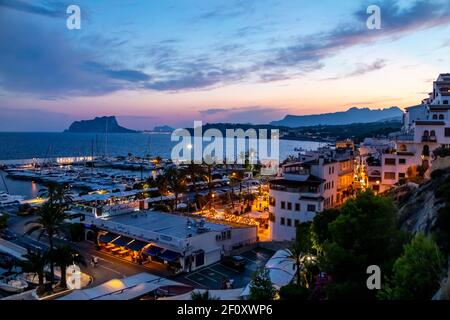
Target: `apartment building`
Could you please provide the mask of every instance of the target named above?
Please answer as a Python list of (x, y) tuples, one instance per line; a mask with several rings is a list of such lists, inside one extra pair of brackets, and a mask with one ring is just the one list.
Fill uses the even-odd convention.
[(282, 241), (295, 239), (296, 233), (296, 226), (303, 222), (311, 221), (317, 213), (336, 205), (338, 182), (339, 162), (333, 159), (327, 158), (321, 155), (312, 160), (303, 161), (287, 164), (282, 167), (283, 173), (282, 177), (269, 181), (270, 237), (272, 241)]
[(429, 97), (423, 100), (421, 105), (414, 106), (406, 108), (403, 120), (403, 125), (402, 130), (391, 138), (389, 142), (370, 152), (365, 149), (368, 181), (369, 185), (375, 190), (381, 192), (387, 190), (404, 178), (408, 177), (409, 168), (420, 166), (425, 170), (429, 169), (433, 160), (433, 151), (440, 146), (450, 147), (450, 74), (440, 74), (435, 82), (433, 82), (433, 91), (429, 93)]

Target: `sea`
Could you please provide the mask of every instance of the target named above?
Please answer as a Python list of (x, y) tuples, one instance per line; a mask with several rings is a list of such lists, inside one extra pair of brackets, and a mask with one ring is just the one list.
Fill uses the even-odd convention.
[[(0, 163), (15, 160), (39, 158), (74, 157), (95, 155), (121, 156), (133, 155), (143, 157), (148, 155), (152, 157), (170, 158), (172, 149), (178, 141), (171, 141), (171, 134), (144, 133), (116, 134), (68, 133), (46, 132), (0, 132)], [(10, 194), (18, 194), (30, 198), (36, 197), (41, 187), (35, 183), (9, 179), (5, 172), (0, 171), (0, 190), (4, 191), (8, 190)], [(326, 144), (322, 142), (310, 141), (279, 140), (279, 152), (281, 160), (298, 153), (295, 149), (301, 148), (305, 150), (314, 150)]]

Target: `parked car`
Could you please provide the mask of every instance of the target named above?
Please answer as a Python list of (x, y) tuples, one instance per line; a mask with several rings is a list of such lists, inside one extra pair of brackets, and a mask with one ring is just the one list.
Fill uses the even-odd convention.
[(245, 269), (245, 265), (246, 263), (245, 258), (244, 258), (241, 256), (224, 256), (222, 259), (222, 263), (227, 266), (236, 269), (241, 270)]
[(0, 238), (2, 238), (6, 240), (13, 240), (17, 239), (16, 234), (10, 230), (9, 229), (5, 229), (0, 231)]

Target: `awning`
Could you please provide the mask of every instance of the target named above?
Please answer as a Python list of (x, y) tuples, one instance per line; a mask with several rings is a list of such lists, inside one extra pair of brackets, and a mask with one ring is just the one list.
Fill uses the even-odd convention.
[(153, 257), (157, 256), (163, 249), (163, 248), (152, 245), (152, 246), (144, 251), (144, 253)]
[(111, 242), (112, 243), (117, 246), (125, 246), (132, 241), (133, 241), (133, 239), (125, 236), (120, 236), (119, 238)]
[(173, 251), (169, 250), (165, 250), (160, 256), (161, 259), (169, 261), (173, 261), (179, 259), (179, 258), (181, 255), (180, 253)]
[(100, 235), (99, 240), (101, 242), (108, 243), (112, 241), (118, 237), (120, 235), (109, 232), (103, 235)]
[(139, 240), (135, 240), (125, 246), (128, 248), (134, 251), (139, 251), (149, 243), (147, 243)]

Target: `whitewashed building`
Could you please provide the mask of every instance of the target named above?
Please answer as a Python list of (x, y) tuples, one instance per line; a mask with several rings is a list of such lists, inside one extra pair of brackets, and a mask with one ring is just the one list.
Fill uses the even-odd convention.
[(440, 74), (435, 82), (433, 82), (433, 91), (429, 93), (429, 97), (423, 100), (421, 105), (413, 106), (406, 109), (404, 114), (402, 131), (392, 137), (389, 143), (379, 148), (373, 153), (366, 155), (367, 174), (370, 186), (375, 190), (381, 192), (387, 190), (404, 178), (408, 178), (408, 169), (415, 167), (420, 166), (425, 170), (429, 169), (433, 160), (433, 151), (440, 146), (450, 147), (450, 74)]
[(283, 177), (269, 181), (269, 201), (270, 223), (270, 238), (274, 241), (282, 241), (295, 239), (296, 233), (296, 226), (304, 222), (311, 221), (317, 213), (334, 206), (336, 204), (338, 183), (338, 172), (339, 164), (336, 160), (319, 156), (318, 158), (302, 162), (291, 163), (283, 166)]

